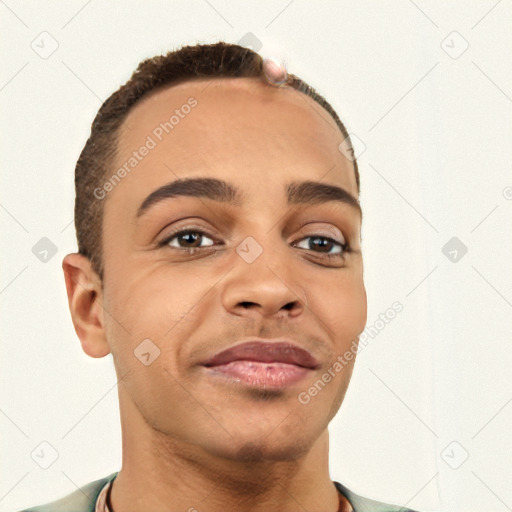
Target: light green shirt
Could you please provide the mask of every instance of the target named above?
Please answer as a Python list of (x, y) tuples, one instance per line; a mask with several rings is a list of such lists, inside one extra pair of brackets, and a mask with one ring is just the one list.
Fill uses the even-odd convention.
[[(56, 501), (26, 509), (20, 512), (110, 512), (105, 504), (105, 499), (107, 491), (111, 483), (117, 476), (118, 472), (114, 472), (108, 476), (85, 485), (68, 495)], [(338, 482), (334, 481), (334, 483), (339, 492), (345, 496), (351, 504), (355, 512), (417, 512), (409, 508), (392, 505), (365, 498), (356, 494)]]

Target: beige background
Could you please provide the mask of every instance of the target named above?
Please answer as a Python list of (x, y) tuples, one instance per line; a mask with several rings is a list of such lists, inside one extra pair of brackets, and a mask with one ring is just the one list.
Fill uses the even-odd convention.
[[(65, 254), (76, 250), (73, 223), (74, 167), (99, 105), (128, 78), (140, 60), (185, 44), (223, 40), (253, 46), (260, 54), (284, 59), (289, 70), (307, 81), (329, 100), (359, 144), (362, 195), (365, 278), (369, 300), (368, 323), (373, 335), (360, 353), (346, 399), (331, 427), (331, 476), (363, 496), (427, 511), (466, 512), (512, 510), (512, 391), (510, 371), (512, 364), (512, 237), (511, 109), (512, 5), (509, 1), (438, 2), (423, 0), (317, 2), (293, 1), (100, 1), (34, 2), (7, 0), (0, 2), (2, 28), (0, 96), (2, 131), (0, 212), (2, 252), (0, 272), (0, 304), (2, 313), (0, 439), (0, 512), (12, 511), (58, 498), (119, 468), (121, 451), (116, 382), (111, 356), (95, 361), (82, 352), (68, 313), (61, 262)], [(404, 309), (384, 326), (377, 321), (398, 300)], [(50, 464), (53, 450), (59, 457), (45, 470), (31, 456), (35, 449)], [(43, 236), (49, 239), (56, 252), (40, 255)]]

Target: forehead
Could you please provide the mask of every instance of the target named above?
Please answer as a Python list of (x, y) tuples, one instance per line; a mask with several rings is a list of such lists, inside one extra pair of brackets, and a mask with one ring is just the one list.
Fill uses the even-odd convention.
[(180, 178), (209, 176), (225, 180), (242, 189), (249, 187), (254, 191), (277, 193), (283, 184), (293, 181), (312, 180), (340, 186), (357, 198), (357, 189), (353, 165), (337, 148), (344, 138), (332, 117), (311, 98), (289, 87), (281, 88), (273, 87), (256, 78), (216, 78), (186, 81), (153, 91), (132, 108), (119, 132), (116, 160), (116, 169), (127, 163), (142, 146), (152, 147), (136, 164), (109, 197), (122, 194), (126, 203), (135, 202), (163, 184)]

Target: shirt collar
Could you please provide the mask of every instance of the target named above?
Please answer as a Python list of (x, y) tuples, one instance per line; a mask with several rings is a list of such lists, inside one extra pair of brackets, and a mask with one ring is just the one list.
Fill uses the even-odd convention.
[(101, 490), (96, 501), (95, 510), (94, 512), (111, 512), (108, 507), (106, 503), (106, 500), (107, 494), (111, 486), (112, 482), (113, 481), (109, 481)]
[[(113, 480), (112, 480), (103, 486), (100, 492), (96, 501), (95, 508), (95, 512), (111, 512), (106, 502), (108, 493), (111, 487)], [(346, 497), (344, 493), (341, 492), (338, 487), (339, 507), (340, 511), (343, 504), (342, 500), (342, 496)]]

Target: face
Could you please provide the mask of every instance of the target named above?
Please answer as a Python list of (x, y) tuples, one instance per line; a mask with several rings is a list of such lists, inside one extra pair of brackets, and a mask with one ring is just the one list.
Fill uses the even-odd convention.
[[(309, 97), (289, 88), (274, 88), (255, 79), (238, 78), (188, 82), (154, 92), (134, 107), (121, 130), (115, 170), (121, 168), (138, 151), (137, 163), (111, 188), (105, 198), (103, 233), (105, 330), (118, 375), (123, 377), (123, 396), (151, 428), (217, 456), (239, 460), (250, 453), (273, 460), (293, 459), (306, 451), (325, 429), (343, 401), (353, 368), (354, 358), (333, 369), (336, 360), (355, 347), (366, 322), (366, 297), (360, 241), (361, 217), (356, 206), (337, 199), (328, 186), (338, 187), (353, 197), (358, 197), (353, 165), (337, 148), (344, 138), (331, 117)], [(201, 364), (219, 351), (252, 338), (287, 338), (311, 353), (320, 365), (293, 384), (271, 389), (234, 381), (211, 373)], [(177, 181), (201, 178), (224, 181), (236, 191), (221, 200), (220, 195), (166, 195), (164, 188)], [(288, 191), (292, 182), (300, 192), (302, 182), (317, 182), (325, 187), (314, 189), (309, 202)]]

